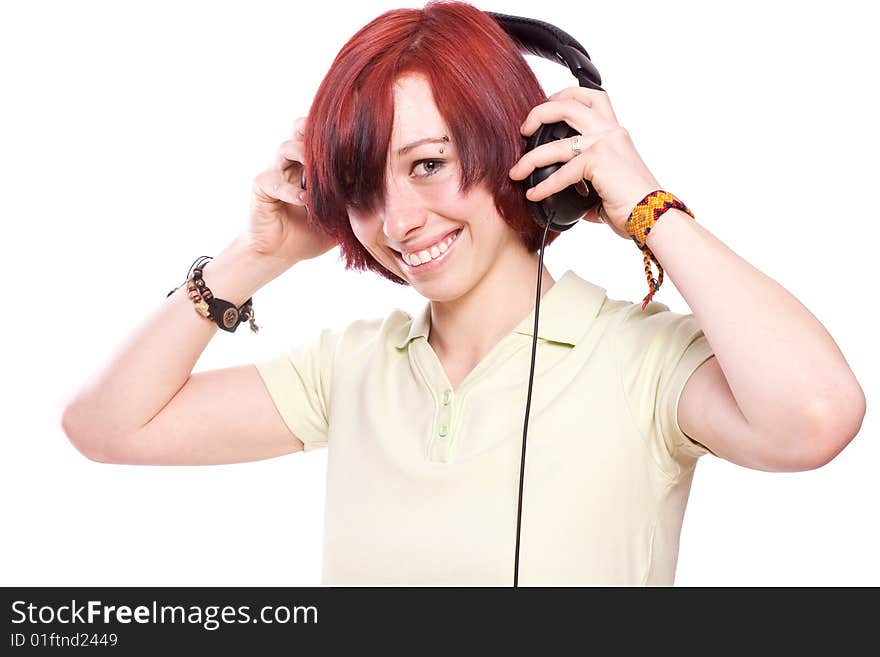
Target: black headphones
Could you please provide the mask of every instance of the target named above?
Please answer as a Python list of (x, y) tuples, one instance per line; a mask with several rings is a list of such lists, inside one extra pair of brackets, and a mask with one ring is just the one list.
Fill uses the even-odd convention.
[[(566, 66), (578, 80), (580, 86), (602, 91), (600, 75), (583, 46), (566, 32), (548, 23), (529, 18), (486, 12), (511, 36), (523, 54), (535, 55)], [(550, 229), (559, 232), (566, 230), (577, 223), (588, 211), (602, 200), (590, 182), (585, 180), (581, 185), (573, 185), (538, 202), (526, 200), (534, 221), (543, 228), (551, 216)], [(542, 125), (527, 139), (526, 152), (541, 145), (576, 135), (577, 131), (564, 122)], [(524, 180), (525, 189), (533, 187), (553, 174), (561, 167), (561, 163), (537, 168)]]
[[(538, 267), (530, 373), (523, 431), (517, 516), (514, 574), (514, 588), (518, 586), (520, 537), (527, 434), (537, 340), (544, 250), (548, 230), (563, 231), (578, 223), (587, 211), (601, 202), (601, 198), (589, 181), (584, 180), (538, 202), (526, 201), (534, 221), (544, 229)], [(513, 39), (523, 54), (532, 54), (567, 66), (578, 80), (580, 86), (602, 91), (600, 75), (583, 46), (564, 31), (548, 23), (527, 18), (487, 12)], [(543, 124), (526, 140), (526, 152), (544, 144), (576, 135), (577, 131), (563, 121), (552, 124)], [(563, 165), (559, 163), (537, 168), (523, 181), (524, 190), (531, 188), (555, 173)]]

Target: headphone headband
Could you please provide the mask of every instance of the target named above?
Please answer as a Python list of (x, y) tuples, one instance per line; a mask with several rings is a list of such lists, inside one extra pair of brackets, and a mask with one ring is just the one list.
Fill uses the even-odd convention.
[(534, 19), (491, 12), (486, 12), (510, 35), (523, 53), (535, 55), (568, 67), (583, 87), (601, 90), (601, 76), (591, 61), (585, 48), (573, 37), (558, 27), (542, 21)]

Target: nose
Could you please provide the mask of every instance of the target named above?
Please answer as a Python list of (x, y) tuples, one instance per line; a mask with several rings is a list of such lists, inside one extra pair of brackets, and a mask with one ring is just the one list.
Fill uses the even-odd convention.
[(425, 224), (427, 216), (425, 205), (417, 192), (405, 183), (401, 184), (392, 181), (387, 187), (384, 206), (380, 211), (384, 233), (391, 244), (399, 244), (406, 241), (413, 233), (418, 231)]

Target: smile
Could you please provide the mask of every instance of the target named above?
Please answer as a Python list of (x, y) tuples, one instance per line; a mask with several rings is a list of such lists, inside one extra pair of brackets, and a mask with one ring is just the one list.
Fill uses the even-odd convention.
[(422, 250), (415, 254), (398, 254), (398, 257), (403, 264), (404, 268), (407, 272), (416, 274), (423, 273), (434, 270), (448, 259), (448, 255), (451, 251), (462, 229), (458, 229), (457, 231), (428, 249)]

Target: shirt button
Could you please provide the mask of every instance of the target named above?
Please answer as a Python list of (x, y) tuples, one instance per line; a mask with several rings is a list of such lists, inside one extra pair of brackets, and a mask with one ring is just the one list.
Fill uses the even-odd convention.
[(444, 424), (442, 424), (439, 428), (439, 434), (441, 437), (445, 437), (447, 435), (448, 431), (448, 425)]
[(449, 405), (450, 402), (452, 397), (452, 391), (448, 389), (446, 390), (445, 390), (443, 394), (442, 401), (444, 405)]

